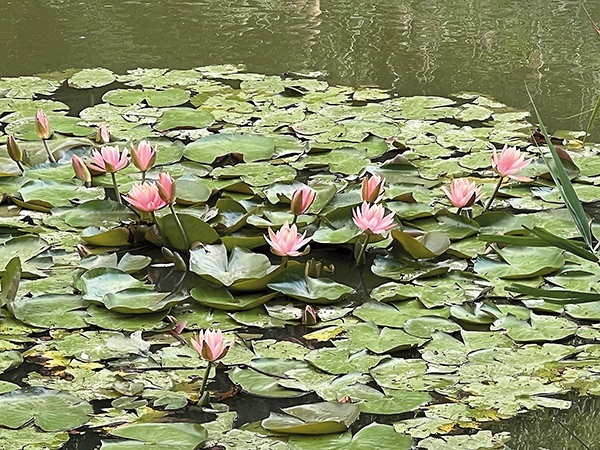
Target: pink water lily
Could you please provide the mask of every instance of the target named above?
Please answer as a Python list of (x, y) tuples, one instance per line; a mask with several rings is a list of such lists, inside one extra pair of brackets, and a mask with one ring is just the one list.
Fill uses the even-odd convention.
[(197, 336), (193, 336), (190, 342), (200, 357), (209, 362), (214, 362), (225, 357), (232, 345), (225, 345), (222, 332), (221, 330), (214, 330), (208, 329), (204, 331), (202, 329)]
[(91, 170), (100, 173), (114, 173), (121, 170), (129, 165), (128, 150), (125, 148), (121, 154), (118, 146), (104, 146), (99, 151), (95, 149), (92, 152), (91, 162), (87, 164)]
[(307, 186), (303, 186), (302, 188), (296, 189), (292, 196), (291, 205), (291, 212), (296, 216), (303, 214), (307, 211), (314, 201), (316, 196), (316, 192), (311, 188)]
[(477, 201), (481, 199), (480, 191), (481, 187), (476, 185), (475, 181), (470, 181), (466, 178), (462, 178), (458, 179), (452, 179), (449, 192), (446, 188), (443, 189), (448, 198), (453, 205), (459, 208), (462, 208), (473, 205)]
[(312, 238), (305, 238), (306, 233), (302, 234), (302, 235), (298, 233), (296, 225), (294, 224), (290, 226), (286, 221), (279, 230), (275, 233), (269, 226), (268, 231), (269, 237), (265, 236), (265, 239), (271, 247), (273, 253), (279, 256), (286, 257), (290, 256), (293, 257), (303, 254), (299, 250), (302, 246), (306, 245)]
[(143, 172), (147, 171), (153, 167), (155, 163), (156, 159), (156, 148), (151, 146), (146, 140), (142, 140), (138, 145), (137, 148), (133, 147), (131, 151), (131, 159), (133, 163), (139, 170)]
[(39, 109), (36, 113), (35, 118), (35, 129), (37, 134), (40, 139), (49, 139), (51, 135), (51, 132), (48, 119), (46, 114), (43, 109)]
[(363, 178), (361, 188), (361, 197), (364, 202), (375, 203), (379, 202), (383, 196), (385, 179), (377, 175), (374, 175)]
[(525, 156), (515, 147), (509, 147), (505, 144), (499, 157), (495, 148), (491, 160), (491, 164), (494, 171), (503, 177), (508, 177), (520, 181), (529, 181), (530, 179), (526, 177), (517, 175), (516, 174), (529, 165), (533, 161), (530, 159), (525, 159)]
[(150, 212), (155, 212), (166, 206), (167, 204), (161, 197), (157, 185), (154, 183), (147, 183), (143, 184), (134, 184), (128, 194), (124, 198), (130, 203), (132, 207), (139, 211)]
[(394, 213), (391, 213), (384, 217), (385, 209), (381, 204), (370, 204), (367, 202), (363, 202), (361, 206), (353, 210), (353, 220), (357, 227), (367, 234), (383, 234), (392, 229), (396, 226), (394, 219)]
[(171, 205), (175, 202), (176, 198), (176, 187), (175, 180), (171, 177), (169, 173), (160, 173), (159, 176), (159, 180), (157, 184), (158, 189), (161, 197), (167, 204)]

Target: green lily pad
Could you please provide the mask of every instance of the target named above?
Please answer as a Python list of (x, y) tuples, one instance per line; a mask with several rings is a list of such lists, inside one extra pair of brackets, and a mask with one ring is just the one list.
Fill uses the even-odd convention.
[(205, 111), (199, 110), (195, 110), (188, 108), (180, 107), (178, 108), (169, 108), (164, 110), (155, 127), (159, 131), (164, 131), (185, 128), (191, 128), (200, 129), (208, 127), (214, 123), (215, 119), (213, 115)]
[(296, 434), (309, 434), (314, 435), (334, 433), (345, 431), (358, 417), (360, 413), (358, 406), (348, 403), (342, 403), (324, 402), (314, 404), (302, 405), (281, 409), (286, 414), (273, 413), (261, 422), (262, 427), (268, 430), (278, 432)]
[(268, 293), (266, 294), (262, 292), (243, 295), (236, 294), (234, 297), (227, 289), (221, 288), (212, 288), (200, 286), (193, 288), (190, 292), (191, 296), (202, 305), (212, 308), (229, 311), (236, 311), (252, 309), (265, 303), (274, 297), (277, 293)]
[(35, 387), (25, 387), (0, 395), (0, 407), (3, 413), (0, 419), (0, 425), (10, 428), (19, 428), (32, 419), (37, 426), (43, 430), (48, 432), (73, 429), (78, 427), (89, 420), (89, 416), (93, 411), (91, 406), (86, 402), (68, 393)]
[(184, 156), (193, 161), (209, 164), (213, 163), (216, 158), (222, 156), (229, 154), (241, 154), (245, 162), (249, 162), (261, 160), (267, 160), (274, 154), (275, 147), (273, 138), (258, 135), (246, 134), (216, 134), (198, 140), (187, 145), (184, 151)]
[(115, 81), (116, 75), (110, 70), (102, 68), (98, 68), (94, 69), (84, 69), (71, 76), (68, 80), (68, 86), (79, 89), (86, 89), (105, 86)]
[(171, 294), (167, 292), (155, 292), (144, 289), (133, 288), (121, 290), (115, 293), (108, 293), (104, 295), (100, 301), (109, 310), (124, 314), (146, 314), (166, 310), (185, 300), (186, 296), (178, 294)]
[(303, 266), (291, 266), (272, 280), (267, 286), (271, 289), (293, 298), (309, 303), (323, 304), (332, 303), (342, 299), (354, 291), (352, 287), (342, 284), (326, 278), (319, 278), (305, 277)]
[(123, 425), (111, 431), (110, 435), (126, 439), (128, 440), (110, 441), (103, 441), (101, 450), (114, 450), (126, 448), (132, 450), (166, 450), (170, 449), (175, 450), (193, 450), (202, 445), (208, 439), (208, 433), (202, 425), (189, 423), (137, 423), (135, 424)]
[(109, 268), (99, 267), (86, 272), (76, 280), (75, 284), (77, 288), (81, 290), (84, 298), (89, 300), (102, 301), (105, 295), (118, 292), (127, 289), (151, 289), (151, 286), (147, 285), (121, 270), (114, 268)]
[(84, 310), (89, 305), (79, 296), (73, 295), (46, 294), (33, 297), (21, 297), (16, 299), (10, 304), (12, 312), (17, 319), (29, 325), (45, 328), (57, 328), (74, 329), (88, 327), (84, 319), (86, 315)]

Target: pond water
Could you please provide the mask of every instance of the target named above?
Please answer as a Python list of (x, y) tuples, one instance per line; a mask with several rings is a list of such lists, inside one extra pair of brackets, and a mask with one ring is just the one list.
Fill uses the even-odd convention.
[[(26, 75), (75, 68), (105, 67), (119, 72), (138, 67), (189, 68), (208, 64), (245, 63), (250, 71), (275, 74), (291, 71), (324, 71), (330, 83), (356, 86), (374, 84), (393, 89), (403, 95), (446, 95), (461, 91), (475, 91), (488, 94), (513, 107), (530, 109), (524, 86), (528, 85), (550, 129), (584, 129), (589, 115), (579, 115), (593, 108), (600, 85), (600, 42), (578, 0), (500, 0), (492, 2), (455, 1), (337, 0), (105, 0), (91, 2), (76, 0), (6, 0), (0, 3), (0, 38), (3, 46), (0, 76)], [(595, 19), (600, 20), (600, 7), (589, 2), (588, 10)]]

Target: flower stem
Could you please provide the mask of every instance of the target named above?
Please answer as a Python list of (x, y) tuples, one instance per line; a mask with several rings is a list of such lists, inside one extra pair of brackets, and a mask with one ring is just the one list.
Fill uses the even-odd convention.
[(210, 372), (212, 366), (212, 362), (211, 361), (207, 361), (207, 367), (205, 372), (203, 376), (199, 392), (199, 398), (201, 399), (203, 396), (207, 383)]
[(146, 171), (142, 171), (142, 176), (141, 183), (144, 184), (146, 180)]
[(56, 163), (56, 160), (53, 154), (52, 154), (46, 141), (46, 139), (42, 139), (43, 144), (46, 151), (48, 155), (49, 161), (52, 163)]
[(494, 191), (491, 196), (484, 208), (483, 212), (486, 212), (491, 206), (493, 201), (499, 190), (504, 179), (505, 178), (501, 177), (500, 178), (496, 186)]
[(284, 256), (283, 255), (281, 264), (285, 269), (288, 265), (288, 258), (289, 260), (288, 256)]
[(190, 243), (186, 233), (180, 220), (177, 214), (174, 209), (173, 205), (169, 203), (169, 207), (173, 216), (180, 233), (184, 242), (184, 247), (185, 245), (186, 250), (190, 248)]
[(20, 161), (15, 161), (15, 163), (16, 163), (18, 167), (22, 174), (24, 172), (24, 168)]
[(365, 234), (365, 240), (363, 244), (362, 244), (360, 248), (359, 253), (356, 258), (355, 264), (357, 267), (366, 262), (365, 253), (366, 255), (366, 249), (369, 242), (370, 236), (369, 234)]
[(116, 178), (116, 174), (113, 172), (111, 172), (111, 175), (113, 186), (117, 200), (118, 204), (122, 204), (122, 201), (119, 193), (118, 186)]
[(158, 230), (160, 237), (164, 243), (165, 241), (166, 243), (166, 237), (163, 232), (162, 228), (154, 212), (149, 213), (151, 214), (152, 219)]

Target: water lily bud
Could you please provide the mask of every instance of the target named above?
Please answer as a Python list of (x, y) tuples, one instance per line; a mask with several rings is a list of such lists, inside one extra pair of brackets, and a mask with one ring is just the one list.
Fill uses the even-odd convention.
[(40, 139), (49, 139), (52, 133), (51, 132), (48, 119), (46, 114), (41, 108), (36, 112), (35, 119), (35, 129), (37, 134)]
[(304, 187), (297, 189), (293, 194), (291, 202), (291, 212), (296, 216), (304, 214), (314, 201), (316, 196), (316, 191), (305, 185)]
[(95, 142), (99, 143), (100, 144), (106, 144), (110, 142), (110, 134), (107, 127), (106, 123), (103, 122), (99, 127), (95, 137)]
[(305, 276), (308, 277), (314, 278), (318, 278), (321, 276), (322, 268), (322, 264), (320, 261), (316, 261), (313, 257), (313, 259), (311, 259), (306, 262), (305, 271)]
[(92, 179), (91, 174), (89, 170), (81, 158), (76, 155), (72, 155), (72, 166), (75, 173), (76, 177), (85, 183), (85, 185), (89, 187)]
[(318, 321), (318, 317), (317, 313), (314, 308), (310, 305), (306, 305), (304, 310), (303, 311), (301, 320), (303, 325), (310, 325), (308, 326), (315, 325)]
[(8, 153), (11, 159), (16, 162), (21, 162), (24, 156), (23, 151), (16, 141), (12, 135), (9, 135), (7, 141), (7, 147)]
[(159, 176), (159, 180), (157, 184), (160, 196), (166, 203), (171, 205), (175, 203), (176, 197), (176, 187), (175, 180), (167, 173), (160, 173)]
[(339, 403), (352, 403), (350, 396), (346, 395), (344, 395), (339, 401)]
[(155, 163), (156, 159), (156, 148), (151, 146), (146, 140), (142, 140), (137, 147), (133, 147), (131, 150), (131, 159), (136, 168), (143, 172), (147, 171), (153, 167)]
[(76, 247), (78, 253), (81, 258), (89, 257), (90, 256), (94, 254), (89, 249), (89, 248), (82, 244), (77, 244)]

